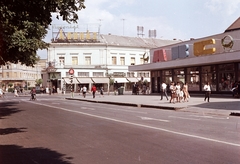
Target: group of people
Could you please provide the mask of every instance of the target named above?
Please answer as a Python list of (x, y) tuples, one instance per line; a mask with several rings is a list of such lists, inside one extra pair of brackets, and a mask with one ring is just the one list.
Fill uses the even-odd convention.
[[(82, 94), (85, 99), (87, 91), (87, 87), (85, 85), (79, 89), (80, 93), (79, 95), (81, 95), (81, 92)], [(97, 88), (94, 84), (91, 89), (91, 90), (93, 97), (94, 99), (96, 94)], [(100, 98), (101, 96), (104, 97), (104, 93), (103, 95), (104, 90), (103, 87), (100, 87)]]
[[(190, 95), (188, 91), (188, 86), (186, 82), (182, 87), (178, 81), (176, 84), (176, 86), (174, 82), (171, 82), (170, 86), (169, 87), (170, 93), (171, 91), (170, 103), (175, 103), (175, 101), (178, 102), (188, 101), (190, 97)], [(167, 100), (169, 100), (167, 92), (168, 92), (168, 88), (166, 83), (164, 82), (162, 82), (161, 87), (161, 97), (160, 101), (161, 100), (163, 99), (163, 95), (165, 96)]]
[[(188, 91), (188, 84), (186, 83), (181, 86), (180, 82), (177, 82), (176, 84), (173, 82), (172, 81), (169, 87), (170, 93), (171, 91), (170, 103), (180, 102), (184, 102), (189, 101), (190, 95)], [(209, 82), (208, 82), (204, 85), (203, 90), (205, 91), (205, 95), (204, 100), (205, 101), (207, 100), (209, 103), (211, 92), (211, 87)], [(162, 81), (161, 88), (161, 101), (163, 98), (164, 95), (168, 101), (169, 100), (167, 92), (168, 90), (167, 84), (163, 82)]]

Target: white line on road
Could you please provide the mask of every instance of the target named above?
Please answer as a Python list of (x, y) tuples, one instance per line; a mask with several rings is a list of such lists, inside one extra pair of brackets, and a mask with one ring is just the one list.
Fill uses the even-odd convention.
[(206, 116), (192, 115), (189, 116), (203, 118), (216, 119), (229, 119), (229, 117), (220, 117)]
[(194, 120), (198, 121), (202, 119), (187, 118), (183, 117), (172, 116), (168, 116), (171, 118), (185, 119), (188, 120)]
[(218, 143), (225, 144), (233, 146), (240, 147), (240, 144), (228, 142), (214, 139), (205, 137), (203, 137), (195, 135), (188, 134), (180, 132), (178, 132), (166, 129), (155, 127), (141, 124), (129, 122), (115, 119), (107, 117), (100, 116), (87, 113), (76, 111), (64, 108), (58, 107), (53, 106), (45, 104), (41, 104), (36, 102), (25, 101), (27, 102), (36, 104), (52, 108), (59, 109), (65, 111), (71, 112), (93, 117), (98, 118), (99, 118), (112, 121), (126, 124), (131, 125), (147, 128), (157, 130), (166, 132), (178, 135), (185, 136), (193, 138), (195, 138), (203, 140), (210, 141)]
[(168, 120), (157, 119), (153, 118), (145, 117), (137, 116), (139, 117), (143, 120), (151, 120), (165, 122), (171, 122)]
[(93, 108), (81, 107), (79, 108), (83, 109), (94, 110), (96, 109)]

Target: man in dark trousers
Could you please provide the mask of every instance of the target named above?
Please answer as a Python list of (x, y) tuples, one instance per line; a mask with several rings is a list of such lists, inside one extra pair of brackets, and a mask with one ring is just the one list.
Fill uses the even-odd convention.
[(167, 89), (167, 86), (165, 82), (162, 82), (161, 87), (161, 99), (160, 100), (164, 99), (163, 98), (163, 93), (168, 101)]
[(96, 88), (96, 87), (97, 86), (93, 85), (91, 90), (93, 95), (93, 98), (95, 98)]

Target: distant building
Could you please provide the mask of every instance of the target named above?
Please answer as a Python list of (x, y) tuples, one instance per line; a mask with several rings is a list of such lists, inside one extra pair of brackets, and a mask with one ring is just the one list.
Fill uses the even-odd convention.
[(88, 32), (84, 33), (80, 32), (66, 33), (61, 29), (55, 39), (53, 39), (48, 50), (48, 57), (47, 61), (48, 65), (47, 69), (48, 78), (44, 80), (48, 82), (48, 87), (53, 87), (70, 91), (71, 84), (69, 71), (70, 67), (74, 69), (74, 73), (72, 82), (75, 92), (80, 86), (86, 85), (89, 90), (94, 82), (97, 87), (103, 86), (105, 91), (109, 90), (109, 84), (114, 83), (110, 89), (114, 89), (117, 87), (124, 86), (126, 90), (130, 90), (133, 83), (140, 81), (142, 79), (146, 80), (150, 83), (150, 78), (149, 71), (139, 71), (141, 72), (128, 71), (128, 66), (133, 65), (137, 65), (150, 62), (147, 59), (149, 53), (149, 49), (179, 42), (180, 41), (167, 40), (148, 38), (132, 37), (109, 35), (102, 35), (95, 33), (90, 33)]
[(156, 48), (151, 48), (150, 53), (150, 63), (133, 66), (129, 66), (129, 72), (150, 71), (152, 93), (160, 93), (160, 85), (162, 81), (167, 83), (174, 82), (188, 83), (190, 92), (204, 92), (203, 87), (206, 82), (210, 82), (213, 93), (230, 93), (233, 85), (236, 81), (240, 81), (240, 17), (223, 33), (205, 37), (204, 38), (196, 39), (191, 38), (190, 40), (165, 46), (160, 46)]
[(10, 63), (9, 63), (4, 66), (0, 66), (0, 81), (1, 87), (5, 89), (9, 88), (9, 84), (11, 85), (12, 83), (12, 87), (19, 87), (25, 88), (30, 87), (34, 87), (36, 79), (41, 79), (41, 72), (42, 68), (40, 64), (38, 64), (42, 62), (40, 62), (33, 67), (30, 67), (25, 65), (21, 65), (21, 63), (16, 64)]

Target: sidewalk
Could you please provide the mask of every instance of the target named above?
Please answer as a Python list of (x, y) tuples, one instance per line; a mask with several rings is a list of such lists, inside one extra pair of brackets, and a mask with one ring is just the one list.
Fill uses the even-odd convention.
[(76, 93), (75, 92), (73, 97), (72, 98), (70, 94), (63, 95), (69, 100), (87, 101), (90, 102), (101, 103), (121, 105), (127, 106), (144, 107), (154, 108), (159, 109), (176, 110), (180, 110), (186, 112), (193, 112), (205, 114), (220, 115), (225, 115), (229, 116), (231, 113), (234, 114), (240, 114), (240, 99), (230, 97), (229, 95), (224, 97), (216, 96), (213, 95), (210, 99), (210, 102), (208, 102), (204, 101), (204, 95), (192, 95), (189, 101), (189, 102), (176, 103), (174, 104), (167, 101), (165, 97), (161, 101), (160, 99), (160, 95), (131, 95), (130, 93), (126, 93), (123, 95), (115, 95), (112, 93), (109, 95), (104, 94), (104, 97), (100, 97), (99, 93), (97, 93), (95, 98), (94, 99), (90, 93), (87, 94), (86, 98), (83, 98), (83, 96)]

